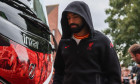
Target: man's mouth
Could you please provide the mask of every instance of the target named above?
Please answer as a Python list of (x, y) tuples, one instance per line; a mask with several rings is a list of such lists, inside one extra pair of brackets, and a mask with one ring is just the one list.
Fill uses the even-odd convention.
[(76, 26), (78, 25), (72, 25), (69, 27), (74, 28), (78, 27)]

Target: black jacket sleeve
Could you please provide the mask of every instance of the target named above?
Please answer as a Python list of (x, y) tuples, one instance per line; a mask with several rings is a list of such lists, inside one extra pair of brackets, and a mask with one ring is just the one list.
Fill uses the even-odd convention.
[(61, 54), (61, 41), (60, 41), (56, 55), (56, 57), (54, 63), (54, 68), (55, 72), (54, 73), (53, 84), (63, 84), (64, 74), (64, 62), (63, 58)]
[(104, 40), (102, 44), (102, 58), (101, 56), (102, 65), (101, 63), (103, 71), (104, 72), (106, 77), (108, 81), (108, 83), (106, 84), (121, 84), (121, 70), (120, 65), (117, 54), (116, 53), (112, 43), (110, 41), (107, 37), (102, 39), (103, 40)]

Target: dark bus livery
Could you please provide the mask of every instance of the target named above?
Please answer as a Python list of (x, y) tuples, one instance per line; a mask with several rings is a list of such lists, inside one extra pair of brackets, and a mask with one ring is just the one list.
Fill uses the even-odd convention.
[[(21, 1), (17, 0), (0, 0), (0, 84), (43, 84), (52, 74), (53, 57), (52, 54), (54, 52), (54, 48), (52, 46), (50, 40), (50, 36), (51, 38), (52, 34), (50, 31), (48, 26), (39, 19), (37, 17), (35, 13), (26, 5)], [(55, 43), (55, 38), (54, 41)]]

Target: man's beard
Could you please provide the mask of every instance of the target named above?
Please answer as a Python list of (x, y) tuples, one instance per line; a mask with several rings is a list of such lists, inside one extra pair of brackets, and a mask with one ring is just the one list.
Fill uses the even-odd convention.
[(137, 61), (137, 64), (140, 64), (140, 61)]
[[(73, 33), (78, 33), (82, 30), (85, 25), (86, 24), (82, 24), (81, 26), (77, 24), (73, 23), (68, 26), (70, 26), (72, 34)], [(72, 25), (78, 26), (74, 28), (71, 28)]]

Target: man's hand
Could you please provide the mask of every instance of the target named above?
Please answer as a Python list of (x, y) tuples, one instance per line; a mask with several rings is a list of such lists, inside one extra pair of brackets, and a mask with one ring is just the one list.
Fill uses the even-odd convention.
[(130, 79), (129, 82), (131, 84), (136, 84), (136, 80), (132, 79)]

